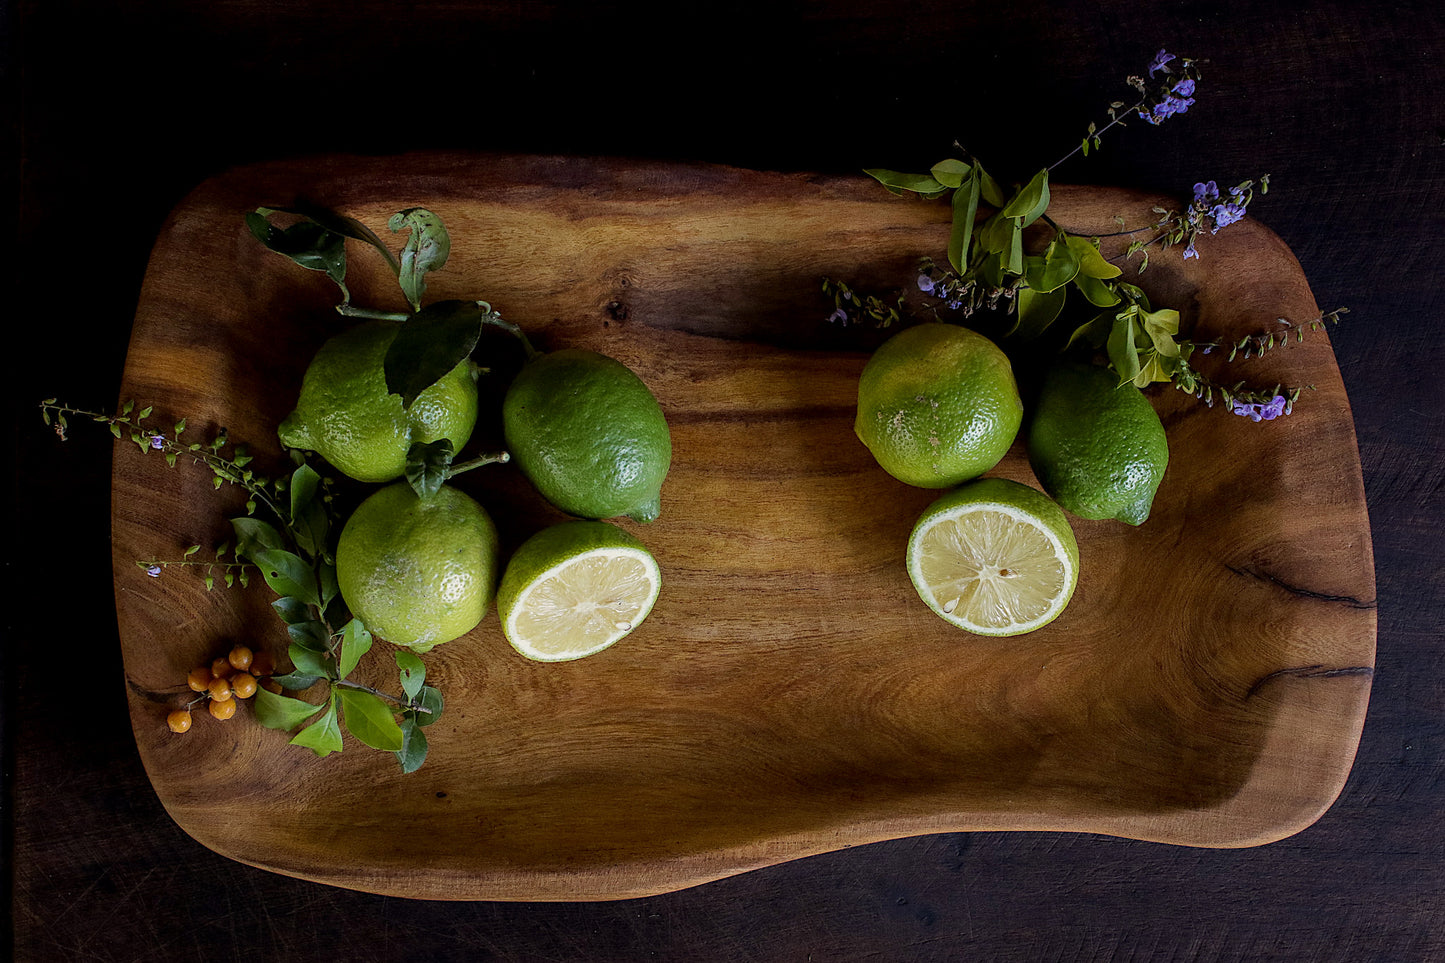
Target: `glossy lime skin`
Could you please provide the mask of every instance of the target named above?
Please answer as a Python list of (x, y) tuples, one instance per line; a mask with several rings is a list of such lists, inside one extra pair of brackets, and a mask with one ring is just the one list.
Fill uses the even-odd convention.
[(1031, 467), (1043, 488), (1064, 508), (1083, 519), (1116, 520), (1137, 526), (1147, 520), (1168, 464), (1168, 443), (1164, 427), (1151, 403), (1133, 383), (1122, 383), (1112, 371), (1100, 365), (1070, 361), (1055, 364), (1045, 376), (1028, 431), (1027, 445)]
[(626, 516), (649, 523), (660, 513), (660, 492), (671, 463), (672, 449), (670, 432), (662, 408), (648, 386), (624, 364), (604, 355), (581, 349), (565, 349), (541, 355), (524, 366), (509, 388), (503, 403), (503, 425), (507, 449), (520, 470), (546, 499), (564, 512), (587, 520)]
[(426, 498), (419, 498), (407, 483), (399, 482), (377, 490), (357, 507), (343, 528), (336, 551), (337, 582), (344, 602), (372, 633), (395, 644), (422, 651), (463, 636), (478, 625), (494, 600), (500, 569), (497, 530), (485, 509), (468, 495), (446, 484)]
[(907, 328), (880, 346), (867, 363), (860, 378), (855, 433), (887, 472), (907, 484), (927, 488), (948, 488), (983, 474), (999, 463), (1013, 442), (1022, 423), (1023, 407), (1009, 359), (993, 342), (972, 330), (951, 324), (926, 323)]

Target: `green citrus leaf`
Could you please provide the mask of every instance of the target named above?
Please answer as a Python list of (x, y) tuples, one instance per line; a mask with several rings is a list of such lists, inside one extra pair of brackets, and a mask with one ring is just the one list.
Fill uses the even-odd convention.
[(1002, 209), (1003, 216), (1018, 219), (1023, 227), (1029, 226), (1044, 213), (1050, 203), (1050, 195), (1047, 169), (1036, 174)]
[(321, 605), (315, 575), (310, 566), (297, 555), (280, 549), (267, 549), (257, 552), (250, 553), (251, 560), (257, 565), (267, 583), (278, 595), (297, 598), (310, 605)]
[(336, 695), (334, 691), (327, 705), (327, 711), (319, 720), (297, 733), (290, 743), (312, 749), (318, 756), (324, 757), (332, 752), (343, 750), (342, 738), (337, 716)]
[(346, 678), (356, 667), (364, 655), (370, 650), (373, 640), (371, 634), (358, 619), (353, 619), (343, 627), (340, 655), (339, 678)]
[(392, 713), (391, 707), (380, 698), (367, 692), (346, 688), (336, 689), (343, 712), (345, 726), (356, 738), (371, 748), (387, 751), (401, 751), (403, 744), (402, 732)]
[(1108, 307), (1118, 304), (1121, 300), (1120, 296), (1114, 288), (1099, 278), (1081, 272), (1073, 280), (1074, 284), (1091, 304), (1100, 307)]
[(317, 496), (322, 477), (309, 466), (303, 464), (292, 473), (290, 486), (291, 506), (291, 527), (299, 548), (313, 556), (320, 554), (325, 545), (328, 521), (324, 506)]
[(323, 705), (309, 703), (301, 700), (275, 694), (266, 689), (258, 687), (255, 693), (254, 709), (256, 720), (262, 725), (269, 728), (288, 731), (298, 726), (321, 710)]
[(486, 311), (475, 301), (448, 300), (435, 303), (424, 308), (404, 322), (388, 349), (383, 365), (388, 393), (401, 395), (403, 407), (409, 407), (418, 396), (469, 356), (479, 340)]
[(1017, 307), (1018, 321), (1014, 334), (1026, 340), (1038, 337), (1051, 325), (1061, 312), (1066, 300), (1066, 288), (1045, 292), (1024, 288), (1019, 290)]
[(1120, 268), (1106, 260), (1099, 251), (1095, 243), (1085, 238), (1072, 235), (1067, 235), (1067, 243), (1077, 256), (1080, 263), (1080, 274), (1097, 279), (1110, 279), (1118, 276), (1123, 273)]
[(1120, 385), (1134, 380), (1140, 371), (1140, 363), (1135, 339), (1136, 319), (1134, 310), (1121, 312), (1115, 317), (1106, 343), (1107, 353), (1112, 367), (1120, 379)]
[(322, 676), (311, 675), (304, 672), (295, 671), (282, 675), (271, 676), (271, 681), (275, 682), (287, 690), (294, 691), (301, 691), (309, 688), (321, 680)]
[(976, 165), (976, 169), (980, 178), (982, 199), (986, 203), (997, 209), (1001, 209), (1007, 203), (1007, 198), (998, 182), (981, 167)]
[(419, 498), (426, 498), (435, 493), (448, 478), (454, 454), (451, 439), (443, 438), (430, 443), (416, 442), (408, 449), (405, 473), (408, 482)]
[[(1180, 316), (1178, 311), (1173, 309), (1161, 309), (1156, 311), (1148, 311), (1140, 312), (1144, 328), (1158, 353), (1166, 357), (1177, 357), (1180, 349), (1174, 339), (1179, 330)], [(1162, 380), (1155, 378), (1151, 380)]]
[(415, 713), (420, 726), (428, 726), (440, 719), (444, 708), (444, 701), (440, 691), (430, 686), (423, 686), (415, 698), (418, 704), (430, 711), (425, 713)]
[(425, 665), (417, 655), (408, 651), (397, 649), (394, 654), (395, 661), (400, 672), (400, 682), (403, 690), (409, 700), (414, 700), (423, 686), (426, 674)]
[(336, 679), (335, 664), (328, 654), (319, 652), (297, 643), (293, 643), (287, 648), (296, 674)]
[(1079, 260), (1061, 235), (1051, 243), (1042, 256), (1025, 258), (1024, 278), (1028, 286), (1038, 292), (1047, 293), (1062, 288), (1079, 273)]
[(442, 267), (449, 257), (450, 243), (449, 235), (439, 216), (424, 208), (412, 208), (394, 213), (387, 224), (392, 232), (411, 231), (401, 253), (398, 278), (405, 296), (415, 311), (420, 310), (421, 299), (426, 287), (425, 275)]
[(403, 773), (415, 772), (424, 763), (428, 750), (427, 738), (415, 716), (410, 712), (400, 725), (403, 738), (402, 747), (397, 754)]
[(302, 267), (327, 274), (341, 289), (345, 298), (349, 300), (349, 293), (345, 285), (346, 269), (345, 237), (309, 220), (303, 220), (284, 229), (278, 228), (270, 222), (269, 215), (280, 209), (259, 208), (245, 216), (245, 221), (253, 236), (269, 249), (286, 257)]
[(285, 550), (285, 541), (279, 531), (266, 522), (250, 517), (238, 517), (230, 520), (236, 536), (236, 553), (238, 557), (255, 558), (256, 553), (266, 550)]
[(980, 195), (980, 184), (977, 176), (969, 176), (954, 193), (952, 200), (952, 223), (951, 234), (947, 252), (950, 263), (956, 272), (962, 275), (967, 264), (970, 245), (975, 223)]
[(917, 193), (927, 198), (937, 197), (948, 191), (947, 187), (930, 174), (910, 174), (884, 169), (867, 169), (863, 172), (876, 179), (892, 193), (900, 195), (906, 192)]
[[(321, 653), (327, 650), (330, 640), (327, 628), (323, 622), (312, 619), (308, 618), (288, 625), (287, 630), (290, 637), (294, 643), (314, 652)], [(310, 611), (308, 606), (307, 610), (308, 616)]]
[(960, 159), (948, 158), (934, 165), (930, 173), (937, 182), (947, 188), (954, 189), (959, 188), (969, 176), (974, 166)]

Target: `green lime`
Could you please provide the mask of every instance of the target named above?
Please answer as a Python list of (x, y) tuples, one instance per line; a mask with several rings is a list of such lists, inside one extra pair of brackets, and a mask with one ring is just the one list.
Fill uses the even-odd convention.
[(612, 358), (588, 350), (566, 349), (542, 355), (524, 365), (507, 391), (503, 404), (503, 426), (508, 451), (524, 475), (546, 499), (564, 512), (587, 520), (625, 516), (644, 522), (655, 520), (660, 511), (660, 489), (671, 463), (671, 437), (663, 412), (652, 392), (629, 368)]
[(1006, 355), (990, 340), (967, 328), (945, 323), (924, 323), (906, 329), (885, 342), (868, 361), (860, 378), (855, 433), (888, 473), (908, 484), (926, 488), (950, 487), (989, 471), (1002, 459), (1019, 431), (1023, 409), (1012, 368)]
[(1120, 385), (1118, 377), (1106, 367), (1087, 363), (1065, 362), (1053, 366), (1045, 376), (1027, 436), (1030, 464), (1041, 485), (1062, 507), (1087, 520), (1114, 519), (1138, 526), (1146, 520), (1168, 463), (1168, 447), (1164, 427), (1149, 400), (1131, 382)]
[(405, 472), (407, 452), (413, 443), (450, 439), (454, 451), (460, 451), (474, 429), (478, 410), (476, 378), (469, 361), (462, 362), (418, 396), (410, 407), (404, 410), (399, 396), (387, 392), (383, 365), (386, 353), (400, 326), (393, 321), (365, 322), (325, 342), (306, 370), (296, 409), (279, 425), (278, 436), (285, 447), (315, 451), (342, 473), (362, 482), (379, 483), (396, 479)]
[(1054, 620), (1069, 603), (1077, 583), (1079, 564), (1077, 542), (1064, 512), (1050, 498), (1032, 488), (1007, 479), (991, 478), (970, 482), (941, 497), (926, 509), (913, 529), (907, 548), (908, 573), (922, 600), (941, 618), (976, 635), (1009, 636), (1030, 632)]
[(402, 481), (377, 490), (356, 509), (343, 528), (336, 551), (337, 580), (343, 601), (372, 633), (395, 644), (421, 652), (466, 634), (481, 622), (494, 596), (499, 568), (497, 532), (490, 516), (475, 500), (447, 484), (425, 499), (419, 498), (408, 484)]
[(561, 661), (581, 658), (606, 648), (632, 632), (648, 616), (660, 592), (661, 574), (655, 559), (637, 539), (608, 522), (579, 520), (556, 524), (535, 534), (518, 548), (507, 567), (496, 597), (504, 635), (518, 652), (536, 661)]

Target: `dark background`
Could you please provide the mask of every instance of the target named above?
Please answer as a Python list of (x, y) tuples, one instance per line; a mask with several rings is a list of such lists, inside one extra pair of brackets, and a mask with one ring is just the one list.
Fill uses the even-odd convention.
[[(11, 0), (3, 9), (7, 184), (14, 192), (6, 318), (13, 472), (8, 471), (3, 668), (5, 827), (15, 956), (21, 960), (314, 959), (622, 960), (1445, 960), (1443, 635), (1445, 570), (1440, 561), (1445, 244), (1445, 23), (1439, 2), (995, 3), (774, 2), (762, 5), (291, 0)], [(1377, 560), (1379, 636), (1374, 693), (1355, 768), (1337, 804), (1298, 836), (1254, 850), (1208, 851), (1073, 834), (946, 834), (871, 845), (774, 867), (659, 898), (596, 904), (425, 903), (354, 893), (284, 878), (227, 860), (194, 843), (167, 816), (150, 788), (130, 734), (110, 585), (110, 439), (79, 428), (63, 447), (41, 425), (34, 402), (50, 395), (99, 409), (115, 404), (133, 311), (151, 243), (168, 211), (200, 180), (247, 162), (326, 152), (391, 154), (434, 147), (712, 161), (762, 169), (850, 172), (865, 166), (925, 168), (961, 140), (1000, 176), (1026, 173), (1066, 152), (1161, 46), (1207, 60), (1196, 108), (1156, 129), (1135, 122), (1054, 178), (1184, 194), (1201, 178), (1233, 183), (1268, 172), (1273, 190), (1250, 210), (1295, 250), (1322, 308), (1352, 309), (1332, 338), (1356, 419)]]

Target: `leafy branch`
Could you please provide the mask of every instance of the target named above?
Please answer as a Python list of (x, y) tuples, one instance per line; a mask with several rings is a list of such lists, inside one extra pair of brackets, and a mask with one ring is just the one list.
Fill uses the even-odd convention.
[[(427, 274), (441, 269), (450, 257), (450, 236), (440, 217), (425, 208), (410, 208), (394, 213), (387, 222), (391, 231), (408, 233), (400, 253), (394, 255), (374, 232), (358, 221), (317, 206), (304, 204), (287, 207), (261, 207), (246, 215), (246, 223), (254, 237), (271, 250), (308, 269), (323, 272), (337, 284), (343, 297), (336, 310), (345, 316), (396, 321), (402, 326), (389, 348), (383, 365), (388, 391), (401, 397), (404, 408), (409, 408), (419, 395), (474, 352), (485, 327), (498, 327), (518, 339), (529, 360), (538, 354), (519, 326), (502, 318), (487, 302), (478, 300), (442, 300), (423, 307)], [(408, 312), (391, 312), (353, 305), (345, 280), (347, 272), (346, 240), (363, 242), (381, 253), (412, 309)], [(288, 226), (279, 228), (271, 219), (279, 213), (298, 219)]]
[[(65, 441), (72, 418), (81, 418), (107, 425), (116, 439), (128, 437), (145, 453), (160, 452), (171, 468), (185, 457), (211, 470), (215, 489), (231, 483), (247, 491), (246, 515), (230, 519), (234, 539), (216, 548), (214, 561), (196, 560), (200, 545), (189, 546), (178, 560), (137, 562), (154, 578), (170, 566), (201, 568), (207, 589), (213, 589), (218, 573), (225, 585), (248, 585), (250, 572), (257, 571), (278, 598), (271, 605), (287, 629), (292, 672), (272, 678), (284, 688), (300, 691), (324, 680), (330, 688), (327, 702), (320, 705), (258, 689), (256, 719), (268, 727), (290, 731), (324, 709), (322, 716), (290, 740), (323, 756), (341, 749), (342, 727), (367, 746), (396, 753), (403, 770), (410, 773), (424, 762), (428, 745), (419, 728), (437, 720), (443, 707), (442, 694), (425, 683), (425, 667), (415, 653), (396, 651), (402, 698), (348, 679), (372, 645), (372, 636), (359, 619), (351, 618), (340, 596), (330, 535), (336, 524), (330, 481), (303, 462), (288, 475), (272, 479), (255, 473), (245, 446), (233, 446), (223, 428), (208, 443), (182, 440), (187, 428), (185, 418), (164, 430), (149, 424), (154, 410), (127, 401), (114, 416), (60, 404), (53, 397), (40, 403), (42, 418)], [(446, 471), (466, 470), (467, 463), (450, 469), (450, 445), (436, 457), (446, 462)], [(265, 506), (277, 524), (256, 517), (256, 508)]]
[[(1196, 344), (1180, 337), (1178, 311), (1153, 308), (1141, 288), (1122, 280), (1122, 269), (1113, 261), (1142, 255), (1137, 272), (1147, 269), (1150, 247), (1183, 244), (1185, 260), (1199, 257), (1195, 239), (1204, 231), (1214, 233), (1242, 218), (1256, 194), (1268, 192), (1268, 175), (1221, 191), (1213, 181), (1195, 184), (1193, 202), (1183, 211), (1154, 207), (1159, 219), (1147, 227), (1106, 236), (1113, 237), (1151, 231), (1152, 237), (1135, 239), (1120, 258), (1106, 259), (1101, 253), (1099, 236), (1072, 235), (1050, 219), (1050, 172), (1073, 155), (1099, 146), (1101, 135), (1131, 113), (1155, 125), (1193, 105), (1201, 62), (1160, 51), (1148, 68), (1148, 78), (1128, 77), (1140, 100), (1121, 114), (1122, 101), (1109, 106), (1110, 123), (1101, 130), (1091, 123), (1083, 142), (1054, 164), (1006, 190), (970, 155), (942, 160), (923, 175), (876, 168), (864, 171), (894, 194), (949, 200), (952, 214), (946, 267), (924, 257), (916, 280), (926, 308), (939, 320), (968, 319), (980, 311), (1001, 312), (1005, 323), (1002, 337), (1026, 343), (1040, 340), (1072, 305), (1094, 316), (1075, 324), (1062, 349), (1088, 346), (1105, 354), (1121, 385), (1169, 382), (1209, 404), (1222, 398), (1233, 412), (1260, 420), (1290, 412), (1301, 391), (1277, 386), (1268, 390), (1216, 383), (1193, 368), (1189, 359), (1196, 348), (1206, 354), (1221, 345)], [(857, 292), (839, 280), (823, 279), (823, 292), (834, 302), (830, 322), (846, 324), (863, 318), (885, 328), (902, 319), (905, 298), (900, 294), (895, 302)], [(1228, 360), (1270, 349), (1274, 335), (1245, 338), (1231, 348)], [(1339, 311), (1289, 330), (1298, 337), (1343, 313)]]

